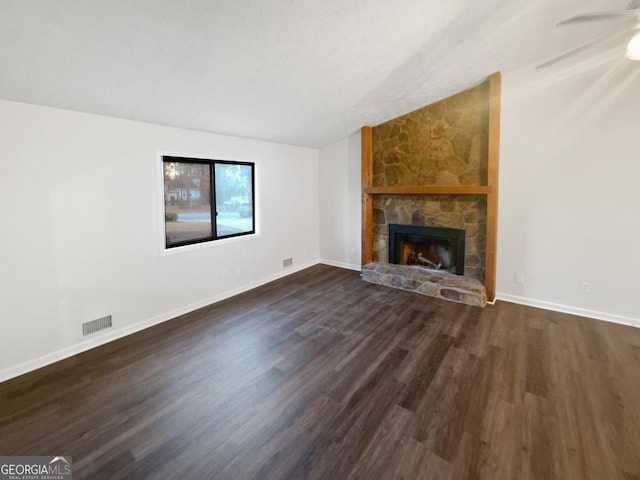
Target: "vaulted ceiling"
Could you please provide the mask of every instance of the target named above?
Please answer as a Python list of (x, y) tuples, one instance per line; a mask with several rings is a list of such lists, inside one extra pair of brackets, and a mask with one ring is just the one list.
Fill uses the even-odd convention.
[[(318, 148), (346, 137), (364, 125), (375, 125), (475, 85), (495, 71), (507, 71), (533, 66), (629, 21), (625, 19), (556, 27), (557, 21), (581, 13), (625, 8), (626, 1), (611, 0), (199, 0), (2, 0), (0, 7), (0, 98), (180, 127)], [(585, 55), (569, 62), (589, 61)]]

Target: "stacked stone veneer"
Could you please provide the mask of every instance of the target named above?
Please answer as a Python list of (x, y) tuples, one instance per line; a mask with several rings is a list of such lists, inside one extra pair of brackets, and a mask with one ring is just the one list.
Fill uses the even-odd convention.
[[(373, 186), (456, 186), (461, 185), (478, 186), (487, 184), (487, 157), (489, 92), (488, 81), (479, 86), (380, 125), (372, 129)], [(401, 224), (466, 229), (465, 265), (465, 276), (483, 283), (484, 279), (486, 240), (486, 197), (482, 195), (375, 195), (373, 202), (373, 260), (377, 263), (388, 263), (388, 225), (394, 223)]]

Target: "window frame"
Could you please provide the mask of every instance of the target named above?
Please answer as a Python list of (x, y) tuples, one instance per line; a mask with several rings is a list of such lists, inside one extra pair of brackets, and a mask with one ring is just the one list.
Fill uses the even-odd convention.
[[(226, 160), (161, 153), (160, 158), (160, 188), (162, 195), (161, 212), (164, 252), (174, 251), (178, 248), (204, 244), (241, 237), (256, 235), (256, 162), (233, 160)], [(211, 235), (204, 237), (177, 242), (168, 243), (167, 232), (164, 163), (193, 163), (209, 166), (209, 201), (211, 208)], [(251, 168), (251, 212), (252, 230), (224, 235), (218, 235), (217, 217), (219, 212), (216, 200), (216, 165), (239, 165)]]

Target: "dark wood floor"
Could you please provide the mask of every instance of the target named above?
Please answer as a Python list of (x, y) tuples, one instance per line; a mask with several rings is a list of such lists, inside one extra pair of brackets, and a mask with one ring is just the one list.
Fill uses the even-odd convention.
[(319, 265), (289, 277), (0, 385), (0, 455), (73, 455), (74, 478), (241, 479), (564, 479), (640, 479), (640, 330), (506, 303), (483, 309), (442, 301), (363, 282), (357, 272)]

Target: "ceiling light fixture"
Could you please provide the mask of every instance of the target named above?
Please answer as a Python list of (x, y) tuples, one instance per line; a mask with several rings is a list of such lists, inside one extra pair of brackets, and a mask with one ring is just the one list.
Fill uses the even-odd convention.
[(640, 61), (640, 33), (638, 33), (630, 40), (627, 46), (627, 50), (626, 57), (631, 60)]

